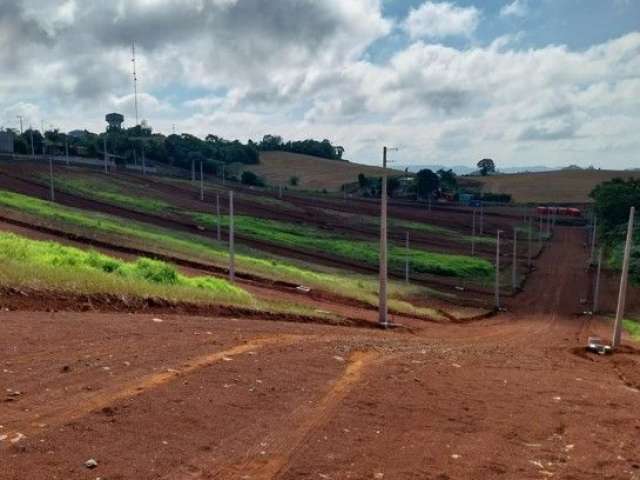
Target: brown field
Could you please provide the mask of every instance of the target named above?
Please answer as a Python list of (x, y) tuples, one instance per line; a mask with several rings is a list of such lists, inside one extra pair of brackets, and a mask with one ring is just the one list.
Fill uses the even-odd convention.
[(590, 203), (589, 194), (596, 185), (616, 177), (626, 178), (631, 177), (640, 177), (640, 172), (611, 170), (561, 170), (548, 172), (510, 174), (498, 175), (487, 177), (465, 177), (465, 179), (481, 182), (485, 185), (484, 192), (512, 194), (514, 202), (525, 203), (549, 202), (558, 203)]
[[(315, 190), (340, 191), (342, 184), (356, 182), (359, 174), (363, 173), (368, 176), (380, 176), (383, 168), (342, 161), (329, 160), (311, 156), (286, 152), (261, 152), (259, 165), (247, 168), (265, 179), (269, 185), (287, 185), (290, 189), (289, 180), (292, 176), (297, 176), (299, 180), (298, 189), (305, 190)], [(388, 170), (397, 175), (403, 173), (399, 171)]]

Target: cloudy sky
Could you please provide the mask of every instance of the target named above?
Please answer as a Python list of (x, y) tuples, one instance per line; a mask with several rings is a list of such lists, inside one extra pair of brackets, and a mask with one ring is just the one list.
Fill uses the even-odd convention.
[(0, 0), (0, 126), (17, 126), (17, 115), (22, 115), (26, 125), (103, 130), (105, 112), (123, 112), (128, 126), (134, 123), (133, 90), (131, 74), (131, 41), (136, 43), (140, 116), (160, 132), (189, 132), (201, 136), (212, 133), (229, 138), (258, 139), (268, 132), (292, 139), (326, 138), (345, 147), (347, 159), (373, 164), (379, 162), (382, 144), (400, 147), (393, 155), (399, 163), (469, 165), (484, 157), (494, 158), (499, 166), (580, 164), (616, 168), (640, 168), (640, 0), (462, 0), (449, 2), (409, 0)]

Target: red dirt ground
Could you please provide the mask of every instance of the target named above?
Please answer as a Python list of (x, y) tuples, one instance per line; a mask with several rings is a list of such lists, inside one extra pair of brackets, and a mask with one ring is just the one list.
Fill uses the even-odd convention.
[[(640, 479), (640, 418), (637, 414), (640, 382), (640, 349), (628, 342), (620, 353), (607, 357), (594, 356), (583, 351), (588, 334), (607, 334), (611, 327), (606, 320), (578, 315), (589, 278), (583, 267), (586, 256), (578, 230), (560, 227), (552, 246), (543, 254), (526, 290), (513, 300), (508, 313), (467, 324), (437, 324), (403, 319), (414, 333), (241, 319), (159, 314), (160, 323), (151, 315), (88, 312), (78, 313), (0, 312), (0, 390), (3, 401), (0, 405), (0, 479), (440, 479)], [(93, 457), (98, 466), (90, 471), (83, 463)]]

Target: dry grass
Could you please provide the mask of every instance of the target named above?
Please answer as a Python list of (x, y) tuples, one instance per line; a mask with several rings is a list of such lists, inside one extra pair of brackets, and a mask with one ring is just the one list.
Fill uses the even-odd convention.
[(511, 194), (515, 202), (524, 203), (552, 202), (561, 203), (588, 203), (592, 200), (587, 196), (597, 184), (618, 177), (626, 178), (631, 177), (640, 177), (640, 172), (607, 170), (560, 170), (560, 171), (498, 175), (486, 177), (464, 177), (467, 179), (483, 183), (485, 192)]
[[(330, 192), (340, 191), (341, 186), (346, 183), (357, 182), (357, 178), (360, 173), (370, 176), (380, 176), (383, 168), (342, 161), (338, 161), (287, 152), (261, 152), (259, 165), (248, 166), (247, 169), (252, 171), (264, 178), (269, 185), (286, 185), (290, 188), (295, 188), (303, 190), (320, 190), (325, 189)], [(289, 186), (289, 179), (293, 176), (299, 177), (299, 183), (297, 187)], [(389, 170), (393, 175), (400, 175), (404, 172)]]

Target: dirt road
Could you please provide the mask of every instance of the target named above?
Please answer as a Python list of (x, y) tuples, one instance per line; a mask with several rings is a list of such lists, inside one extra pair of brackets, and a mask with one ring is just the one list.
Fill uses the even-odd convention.
[[(508, 312), (497, 317), (467, 324), (444, 325), (407, 320), (417, 334), (241, 319), (83, 313), (0, 312), (0, 364), (0, 479), (389, 479), (635, 479), (640, 478), (640, 418), (636, 413), (640, 394), (640, 350), (627, 345), (622, 353), (606, 358), (586, 354), (582, 346), (591, 332), (606, 333), (610, 327), (602, 320), (579, 315), (587, 278), (583, 266), (586, 254), (577, 231), (559, 228), (555, 240), (542, 256), (527, 291), (511, 301)], [(98, 464), (92, 471), (83, 464), (92, 457)]]

